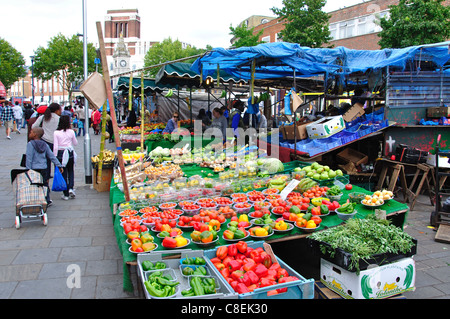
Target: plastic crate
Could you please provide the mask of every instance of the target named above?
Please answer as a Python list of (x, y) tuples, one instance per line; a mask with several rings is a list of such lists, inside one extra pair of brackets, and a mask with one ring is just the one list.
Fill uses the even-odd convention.
[(314, 143), (319, 146), (326, 151), (340, 146), (342, 145), (341, 143), (341, 139), (333, 136), (330, 137), (322, 139), (314, 140)]
[[(256, 289), (252, 292), (244, 294), (238, 294), (238, 299), (314, 299), (314, 279), (307, 279), (302, 276), (277, 257), (278, 262), (282, 268), (286, 269), (290, 276), (296, 276), (299, 280)], [(221, 276), (218, 270), (214, 266), (211, 261), (212, 258), (216, 257), (216, 249), (212, 249), (204, 252), (204, 254), (207, 264), (209, 264), (213, 271), (217, 276)], [(287, 292), (269, 296), (268, 297), (268, 292), (275, 289), (279, 289), (281, 288), (287, 288)], [(263, 242), (255, 242), (250, 241), (246, 244), (253, 249), (260, 247), (263, 247)], [(223, 280), (224, 284), (233, 291), (233, 290), (226, 280)]]
[(361, 125), (358, 130), (357, 132), (358, 132), (359, 137), (363, 137), (374, 132), (373, 130), (373, 126), (369, 125)]
[(359, 138), (358, 134), (356, 132), (352, 132), (345, 129), (333, 136), (336, 138), (340, 138), (341, 140), (341, 144), (343, 145), (351, 142)]
[[(155, 252), (144, 254), (138, 254), (137, 258), (138, 276), (141, 282), (146, 299), (155, 299), (148, 292), (144, 283), (147, 277), (152, 271), (148, 272), (144, 271), (142, 267), (142, 262), (147, 260), (153, 262), (162, 261), (166, 263), (167, 267), (165, 271), (169, 273), (175, 279), (180, 282), (176, 293), (173, 297), (169, 297), (165, 299), (238, 299), (237, 294), (229, 285), (225, 287), (225, 282), (222, 276), (213, 271), (211, 267), (215, 269), (211, 262), (205, 265), (208, 274), (216, 280), (217, 293), (203, 296), (186, 297), (182, 296), (181, 291), (191, 288), (189, 284), (191, 276), (184, 276), (182, 273), (181, 260), (190, 257), (202, 257), (206, 259), (203, 250), (173, 250), (169, 252)], [(181, 255), (180, 259), (166, 258), (165, 260), (165, 256)]]

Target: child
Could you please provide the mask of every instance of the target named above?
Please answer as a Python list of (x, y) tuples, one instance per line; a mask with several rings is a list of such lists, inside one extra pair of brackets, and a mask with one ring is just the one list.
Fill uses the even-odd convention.
[(80, 136), (82, 131), (83, 131), (83, 137), (85, 134), (84, 121), (80, 120), (78, 122), (78, 134), (76, 135)]
[(54, 133), (54, 144), (53, 153), (62, 164), (64, 168), (62, 174), (67, 184), (67, 190), (63, 191), (62, 199), (67, 200), (75, 198), (74, 185), (74, 167), (76, 160), (77, 155), (74, 150), (74, 146), (78, 145), (75, 132), (71, 128), (70, 117), (66, 115), (62, 115), (60, 118), (59, 124), (57, 129)]
[(49, 159), (60, 169), (61, 173), (64, 171), (60, 162), (53, 153), (47, 143), (41, 139), (44, 134), (44, 130), (40, 127), (36, 127), (31, 130), (30, 135), (30, 141), (27, 145), (26, 156), (26, 168), (29, 169), (34, 170), (42, 174), (44, 182), (44, 184), (47, 188), (47, 193), (46, 197), (48, 206), (49, 206), (53, 203), (50, 198), (49, 177), (47, 173), (47, 159)]

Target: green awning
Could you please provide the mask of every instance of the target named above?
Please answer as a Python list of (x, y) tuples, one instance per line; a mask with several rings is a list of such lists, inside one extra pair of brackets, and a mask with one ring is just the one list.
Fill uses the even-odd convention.
[[(144, 79), (144, 90), (146, 93), (151, 92), (156, 92), (160, 93), (167, 89), (174, 89), (177, 87), (169, 85), (156, 84), (155, 80), (153, 79)], [(130, 77), (120, 77), (116, 86), (115, 89), (121, 91), (127, 91), (129, 90), (130, 82)], [(139, 77), (135, 77), (137, 78), (133, 78), (132, 84), (133, 90), (141, 90), (141, 78)]]
[[(193, 88), (191, 87), (201, 87), (200, 82), (200, 76), (201, 75), (191, 70), (192, 63), (187, 63), (179, 62), (177, 63), (169, 64), (161, 68), (155, 78), (155, 83), (159, 85), (168, 85)], [(221, 71), (220, 74), (220, 78), (222, 83), (230, 83), (228, 82), (240, 83), (238, 82), (246, 83), (244, 80), (230, 76), (227, 72)], [(215, 77), (209, 77), (210, 79), (217, 80), (217, 74), (214, 74)], [(203, 81), (202, 85), (205, 85), (206, 81)]]

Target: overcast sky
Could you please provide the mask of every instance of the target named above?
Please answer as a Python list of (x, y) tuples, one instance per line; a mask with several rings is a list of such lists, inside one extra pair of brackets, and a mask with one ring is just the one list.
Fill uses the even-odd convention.
[[(161, 41), (166, 38), (171, 37), (190, 44), (198, 48), (205, 48), (208, 44), (214, 47), (223, 47), (228, 48), (230, 44), (229, 25), (236, 26), (245, 19), (253, 15), (264, 15), (273, 16), (272, 7), (282, 8), (282, 0), (228, 0), (224, 1), (208, 0), (126, 0), (86, 0), (87, 8), (88, 42), (98, 43), (96, 22), (101, 21), (104, 28), (104, 19), (108, 9), (138, 9), (141, 20), (141, 39), (145, 41)], [(83, 33), (82, 0), (2, 0), (2, 16), (0, 20), (0, 37), (7, 41), (23, 55), (29, 65), (30, 57), (39, 46), (46, 47), (49, 40), (60, 32), (67, 37), (79, 33)], [(362, 0), (328, 0), (324, 9), (328, 12), (362, 2)]]

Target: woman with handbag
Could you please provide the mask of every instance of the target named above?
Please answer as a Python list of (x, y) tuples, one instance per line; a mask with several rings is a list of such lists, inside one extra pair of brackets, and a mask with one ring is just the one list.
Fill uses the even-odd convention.
[(59, 125), (54, 133), (54, 144), (53, 153), (58, 159), (61, 163), (64, 169), (62, 174), (67, 184), (67, 189), (63, 192), (62, 199), (67, 200), (75, 198), (76, 195), (74, 189), (74, 166), (76, 162), (76, 154), (74, 148), (78, 143), (76, 136), (75, 131), (71, 129), (70, 116), (64, 115), (60, 117)]

